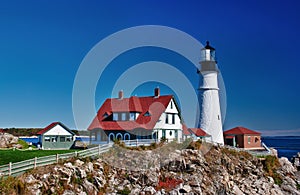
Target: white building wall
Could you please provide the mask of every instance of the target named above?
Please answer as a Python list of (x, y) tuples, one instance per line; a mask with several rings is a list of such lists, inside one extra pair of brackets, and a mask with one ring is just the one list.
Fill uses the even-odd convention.
[(58, 125), (55, 126), (51, 129), (47, 131), (44, 135), (61, 135), (70, 136), (72, 135), (69, 131), (65, 130), (62, 126), (58, 124)]
[[(177, 130), (178, 140), (179, 142), (181, 137), (182, 139), (182, 127), (181, 120), (179, 116), (179, 113), (175, 104), (173, 100), (173, 98), (169, 103), (165, 111), (160, 117), (154, 128), (154, 130), (157, 130), (158, 132), (158, 140), (160, 140), (163, 136), (163, 132), (164, 130), (166, 139), (170, 140), (174, 140), (176, 136), (176, 132)], [(172, 118), (171, 114), (175, 114), (175, 122), (176, 123), (172, 124)], [(166, 124), (166, 117), (169, 117), (168, 124)]]

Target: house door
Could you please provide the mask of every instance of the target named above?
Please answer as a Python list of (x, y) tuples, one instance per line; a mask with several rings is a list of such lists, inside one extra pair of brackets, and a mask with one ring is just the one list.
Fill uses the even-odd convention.
[(156, 132), (155, 131), (152, 135), (152, 139), (157, 140), (158, 133)]

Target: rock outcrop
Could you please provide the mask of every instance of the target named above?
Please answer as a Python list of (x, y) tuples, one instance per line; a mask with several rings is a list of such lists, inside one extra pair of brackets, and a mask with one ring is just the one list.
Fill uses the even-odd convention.
[[(219, 147), (213, 147), (205, 155), (199, 150), (186, 149), (182, 150), (176, 150), (163, 157), (158, 161), (152, 160), (158, 152), (152, 151), (145, 151), (142, 163), (147, 162), (155, 163), (147, 168), (143, 169), (138, 166), (131, 169), (113, 166), (109, 161), (104, 161), (108, 156), (95, 159), (73, 159), (63, 163), (38, 168), (17, 178), (24, 186), (22, 193), (29, 194), (60, 194), (69, 195), (78, 194), (82, 195), (87, 194), (154, 194), (158, 195), (163, 194), (262, 194), (266, 195), (281, 194), (300, 194), (299, 187), (300, 181), (295, 173), (295, 169), (289, 161), (285, 158), (277, 159), (275, 156), (276, 163), (268, 165), (267, 162), (252, 156), (244, 152), (238, 152)], [(118, 158), (119, 162), (127, 163), (132, 162), (137, 163), (137, 157), (134, 152), (130, 152), (123, 156), (119, 154)], [(115, 156), (114, 152), (107, 153)]]
[(18, 144), (18, 137), (16, 137), (10, 134), (6, 133), (0, 133), (0, 148), (22, 148), (22, 145)]
[(293, 165), (297, 168), (298, 171), (300, 171), (300, 152), (298, 152), (297, 155), (296, 155), (292, 157), (292, 161)]

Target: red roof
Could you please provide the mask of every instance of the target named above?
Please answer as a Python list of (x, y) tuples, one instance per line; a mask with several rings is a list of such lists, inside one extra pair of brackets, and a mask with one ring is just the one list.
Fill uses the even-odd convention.
[(182, 124), (183, 134), (186, 135), (191, 135), (191, 133), (188, 129), (186, 125), (187, 124)]
[(61, 126), (68, 131), (73, 134), (75, 134), (73, 132), (68, 129), (65, 125), (60, 122), (54, 122), (52, 123), (40, 131), (36, 133), (38, 134), (36, 135), (40, 135), (43, 134), (57, 125), (60, 125)]
[[(153, 129), (159, 118), (166, 108), (173, 97), (172, 95), (167, 95), (165, 96), (159, 96), (139, 97), (133, 96), (129, 98), (121, 98), (123, 99), (115, 98), (110, 98), (105, 101), (98, 111), (96, 116), (88, 128), (88, 130), (98, 129), (109, 130), (132, 130), (138, 128), (142, 128), (150, 130)], [(105, 120), (107, 117), (107, 115), (110, 115), (115, 112), (136, 112), (140, 113), (138, 117), (135, 121), (119, 121)], [(146, 111), (150, 113), (150, 115), (145, 115)]]
[(198, 137), (204, 137), (211, 136), (205, 132), (205, 131), (200, 128), (189, 128), (188, 130), (192, 133)]
[(261, 133), (255, 131), (242, 127), (235, 127), (235, 128), (228, 130), (223, 133), (226, 135), (242, 135), (246, 134), (251, 135), (261, 135)]

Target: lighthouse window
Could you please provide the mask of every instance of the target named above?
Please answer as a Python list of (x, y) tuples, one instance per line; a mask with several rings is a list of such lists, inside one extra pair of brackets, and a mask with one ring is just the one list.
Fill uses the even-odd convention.
[(220, 120), (220, 116), (218, 114), (218, 120)]

